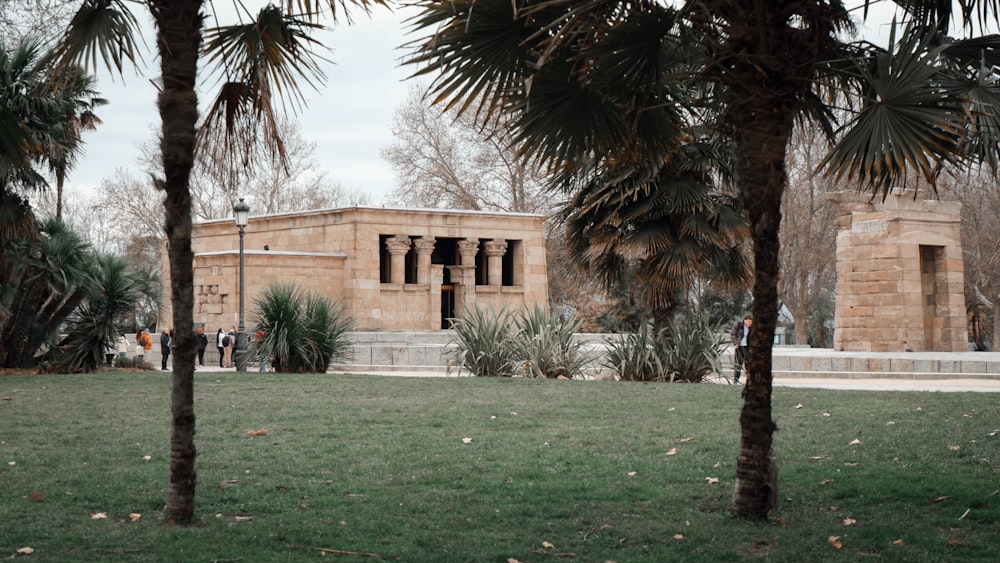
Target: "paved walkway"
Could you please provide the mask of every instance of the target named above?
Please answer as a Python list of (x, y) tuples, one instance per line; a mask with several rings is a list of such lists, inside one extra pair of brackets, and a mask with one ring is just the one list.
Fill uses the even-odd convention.
[[(1000, 380), (988, 379), (952, 378), (940, 379), (880, 378), (873, 379), (853, 378), (832, 378), (828, 377), (818, 378), (779, 378), (774, 379), (774, 387), (834, 389), (845, 390), (898, 391), (972, 392), (1000, 392)], [(346, 373), (363, 375), (409, 377), (448, 377), (444, 370), (390, 370), (382, 371), (369, 369), (363, 370), (354, 370), (345, 367), (331, 373)], [(235, 372), (235, 368), (221, 368), (210, 366), (196, 368), (197, 372)], [(248, 376), (259, 373), (255, 364), (248, 371)], [(454, 373), (451, 377), (458, 377)]]

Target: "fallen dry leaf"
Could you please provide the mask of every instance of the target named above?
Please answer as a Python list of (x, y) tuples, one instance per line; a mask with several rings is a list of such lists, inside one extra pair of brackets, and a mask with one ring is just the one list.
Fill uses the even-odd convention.
[(863, 443), (858, 439), (855, 439), (848, 443), (850, 444), (847, 445), (858, 445)]
[(720, 482), (720, 478), (716, 477), (706, 477), (707, 484), (717, 484)]
[(956, 445), (948, 445), (948, 449), (952, 451), (956, 451), (960, 450), (960, 446)]
[(840, 509), (840, 507), (838, 506), (830, 506), (828, 510), (831, 512), (838, 512)]
[(516, 412), (511, 412), (510, 411), (509, 416), (518, 416), (518, 413)]
[(147, 455), (143, 457), (144, 462), (145, 461), (149, 461), (153, 458), (149, 455)]
[(89, 516), (93, 519), (107, 519), (108, 517), (106, 513), (104, 512), (91, 512)]
[(821, 480), (821, 485), (826, 485), (831, 483), (834, 481), (831, 479), (826, 479), (822, 481)]
[(555, 548), (554, 544), (551, 543), (547, 541), (543, 541), (542, 543), (542, 547), (546, 549), (553, 549)]
[(971, 508), (969, 509), (967, 509), (958, 519), (958, 520), (962, 520), (971, 512)]
[(33, 554), (35, 550), (33, 548), (29, 547), (23, 547), (17, 550), (17, 554), (22, 555), (29, 555)]
[(681, 439), (677, 442), (681, 443), (684, 443), (694, 441), (695, 438), (693, 437), (689, 437)]
[(631, 471), (627, 473), (627, 476), (636, 476), (637, 474), (637, 472), (635, 471)]
[(468, 437), (462, 439), (463, 444), (469, 444), (473, 442), (473, 439)]
[(792, 407), (795, 409), (802, 409), (805, 407), (800, 403)]
[(250, 437), (257, 436), (264, 436), (268, 434), (268, 430), (262, 428), (255, 430), (249, 430), (245, 432), (245, 435)]
[(6, 396), (2, 398), (2, 400), (7, 401), (11, 401), (12, 399), (12, 397), (10, 396)]
[(1000, 430), (996, 430), (989, 433), (989, 436), (994, 437), (1000, 434)]
[(225, 490), (237, 484), (239, 480), (223, 480), (218, 485), (218, 489)]
[(831, 414), (828, 412), (823, 412), (822, 415), (824, 417), (831, 417)]
[(818, 456), (812, 456), (808, 459), (813, 460), (821, 460), (826, 458), (828, 456), (822, 455)]
[(507, 561), (507, 563), (521, 563), (521, 561), (517, 559), (513, 558), (508, 558)]
[(29, 493), (29, 499), (34, 502), (40, 502), (44, 500), (45, 496), (45, 494), (41, 492), (35, 492)]
[(904, 540), (902, 539), (898, 539), (894, 541), (893, 540), (892, 544), (898, 546), (903, 546), (904, 544)]
[(141, 514), (137, 513), (129, 513), (128, 516), (131, 522), (136, 522), (140, 520), (141, 518)]
[(954, 547), (961, 546), (966, 545), (964, 544), (966, 543), (961, 540), (957, 539), (952, 539), (946, 544), (949, 546)]
[(774, 521), (776, 525), (783, 526), (787, 525), (787, 520), (784, 518), (778, 518)]
[(676, 534), (672, 537), (676, 540), (681, 540), (685, 539), (685, 536), (682, 534)]
[(670, 448), (666, 453), (666, 455), (670, 456), (677, 455), (678, 451), (676, 448)]
[(835, 548), (839, 550), (844, 546), (840, 539), (840, 536), (830, 536), (828, 539), (828, 543)]
[(845, 526), (851, 526), (857, 523), (856, 519), (854, 519), (849, 517), (842, 520), (842, 524)]
[(237, 515), (236, 517), (235, 515), (235, 521), (239, 522), (244, 521), (252, 521), (254, 518), (254, 516), (241, 516)]
[(941, 496), (933, 499), (929, 499), (928, 503), (934, 504), (942, 502), (950, 499), (952, 497), (948, 496)]

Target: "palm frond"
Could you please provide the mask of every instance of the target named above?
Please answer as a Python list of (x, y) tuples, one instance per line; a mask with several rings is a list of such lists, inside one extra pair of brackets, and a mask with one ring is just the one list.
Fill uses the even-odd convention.
[(109, 72), (122, 73), (125, 60), (134, 64), (143, 61), (138, 47), (142, 44), (140, 26), (135, 16), (122, 0), (85, 0), (72, 19), (50, 54), (50, 58), (58, 68), (75, 65), (91, 70), (98, 68), (98, 56)]
[(278, 108), (287, 109), (287, 103), (297, 110), (304, 104), (302, 85), (316, 86), (326, 80), (319, 64), (320, 58), (313, 51), (321, 44), (311, 35), (324, 26), (283, 12), (280, 8), (271, 5), (262, 9), (252, 22), (208, 29), (205, 33), (204, 58), (222, 78), (222, 83), (204, 118), (199, 133), (199, 141), (204, 142), (208, 139), (226, 139), (222, 145), (231, 160), (241, 159), (243, 166), (251, 166), (250, 152), (255, 143), (264, 142), (283, 160), (284, 150), (278, 126)]

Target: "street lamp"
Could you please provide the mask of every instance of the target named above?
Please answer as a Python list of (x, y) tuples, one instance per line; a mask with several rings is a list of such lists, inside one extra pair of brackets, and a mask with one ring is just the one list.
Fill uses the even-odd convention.
[(244, 200), (244, 198), (240, 198), (233, 208), (236, 224), (239, 230), (239, 324), (234, 345), (234, 353), (237, 370), (242, 372), (246, 370), (246, 360), (243, 353), (245, 324), (245, 306), (244, 289), (245, 285), (244, 268), (244, 230), (248, 223), (250, 207)]

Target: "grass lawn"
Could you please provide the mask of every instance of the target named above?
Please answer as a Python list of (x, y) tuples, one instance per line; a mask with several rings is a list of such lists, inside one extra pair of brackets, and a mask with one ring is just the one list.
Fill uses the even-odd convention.
[(1000, 541), (1000, 398), (997, 394), (840, 391), (776, 388), (773, 399), (782, 504), (771, 524), (753, 524), (730, 517), (741, 400), (737, 386), (564, 381), (208, 373), (197, 373), (196, 397), (199, 486), (196, 498), (198, 524), (186, 528), (163, 521), (169, 442), (169, 376), (164, 372), (0, 377), (0, 559), (29, 546), (35, 553), (16, 557), (28, 561), (237, 561), (368, 560), (501, 562), (578, 561), (996, 561)]

